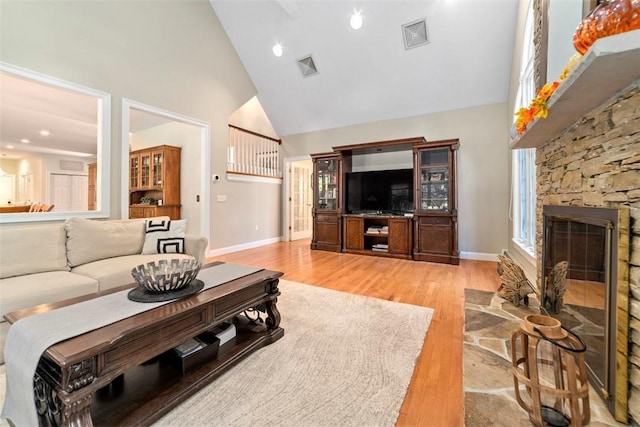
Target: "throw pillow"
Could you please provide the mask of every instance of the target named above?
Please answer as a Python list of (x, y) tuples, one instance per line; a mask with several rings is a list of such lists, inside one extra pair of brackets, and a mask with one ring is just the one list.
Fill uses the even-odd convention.
[(186, 220), (160, 220), (156, 219), (146, 221), (145, 228), (145, 239), (142, 251), (142, 254), (173, 253), (185, 253), (185, 240)]

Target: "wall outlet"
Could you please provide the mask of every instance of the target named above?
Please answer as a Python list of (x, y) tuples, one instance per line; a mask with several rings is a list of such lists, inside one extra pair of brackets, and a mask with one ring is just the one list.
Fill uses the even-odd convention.
[(259, 226), (257, 223), (255, 226), (255, 230), (259, 230)]
[(227, 196), (225, 195), (217, 195), (217, 202), (226, 202), (227, 200)]

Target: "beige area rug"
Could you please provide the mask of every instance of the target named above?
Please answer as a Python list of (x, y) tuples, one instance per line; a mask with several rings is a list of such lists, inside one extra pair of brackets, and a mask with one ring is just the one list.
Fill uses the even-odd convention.
[[(393, 426), (397, 418), (426, 335), (433, 309), (355, 295), (288, 281), (281, 279), (278, 307), (282, 317), (281, 324), (285, 331), (283, 338), (251, 355), (158, 421), (155, 425), (198, 426), (248, 426), (254, 424), (278, 426)], [(4, 402), (5, 378), (3, 364), (0, 368), (0, 402)], [(6, 420), (1, 420), (0, 425), (8, 425)]]
[[(470, 427), (482, 427), (486, 426), (499, 427), (531, 426), (527, 412), (518, 405), (515, 396), (510, 347), (512, 333), (518, 329), (523, 318), (529, 314), (540, 314), (539, 303), (535, 295), (530, 295), (529, 307), (522, 306), (516, 307), (493, 292), (480, 291), (466, 289), (465, 294), (465, 332), (463, 356), (465, 411), (465, 426)], [(590, 392), (591, 426), (623, 426), (613, 419), (600, 397), (591, 388)]]

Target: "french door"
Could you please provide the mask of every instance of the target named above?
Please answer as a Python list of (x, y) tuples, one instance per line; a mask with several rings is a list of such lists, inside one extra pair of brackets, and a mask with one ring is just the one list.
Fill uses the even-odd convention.
[(290, 188), (289, 192), (290, 196), (289, 210), (290, 220), (290, 236), (289, 240), (297, 240), (311, 237), (312, 229), (312, 197), (311, 182), (313, 171), (313, 166), (311, 160), (291, 162)]
[(88, 179), (87, 175), (79, 175), (52, 173), (50, 180), (50, 198), (49, 203), (55, 205), (55, 212), (68, 211), (84, 211), (88, 210)]

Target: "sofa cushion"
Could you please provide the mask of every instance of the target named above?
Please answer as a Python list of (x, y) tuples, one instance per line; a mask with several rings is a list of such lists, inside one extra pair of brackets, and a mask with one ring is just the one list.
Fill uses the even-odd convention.
[(0, 279), (0, 314), (3, 315), (7, 313), (41, 304), (55, 302), (74, 297), (97, 292), (98, 284), (96, 280), (86, 276), (79, 275), (64, 271), (51, 271), (53, 272), (39, 273)]
[(152, 254), (185, 253), (185, 247), (186, 220), (147, 220), (145, 226), (145, 238), (142, 250), (143, 255)]
[(66, 238), (64, 224), (49, 224), (33, 226), (0, 228), (0, 278), (4, 278), (29, 274), (52, 271), (68, 271), (65, 242)]
[(125, 255), (140, 254), (144, 240), (144, 221), (129, 220), (118, 220), (104, 221), (79, 218), (71, 218), (66, 221), (65, 225), (67, 236), (67, 255), (69, 266), (73, 267), (98, 260)]
[(130, 271), (135, 267), (139, 265), (163, 259), (176, 259), (195, 258), (191, 256), (183, 254), (161, 254), (143, 255), (137, 254), (100, 260), (78, 266), (72, 269), (72, 273), (78, 274), (93, 278), (99, 282), (99, 290), (101, 291), (128, 284), (135, 283)]

